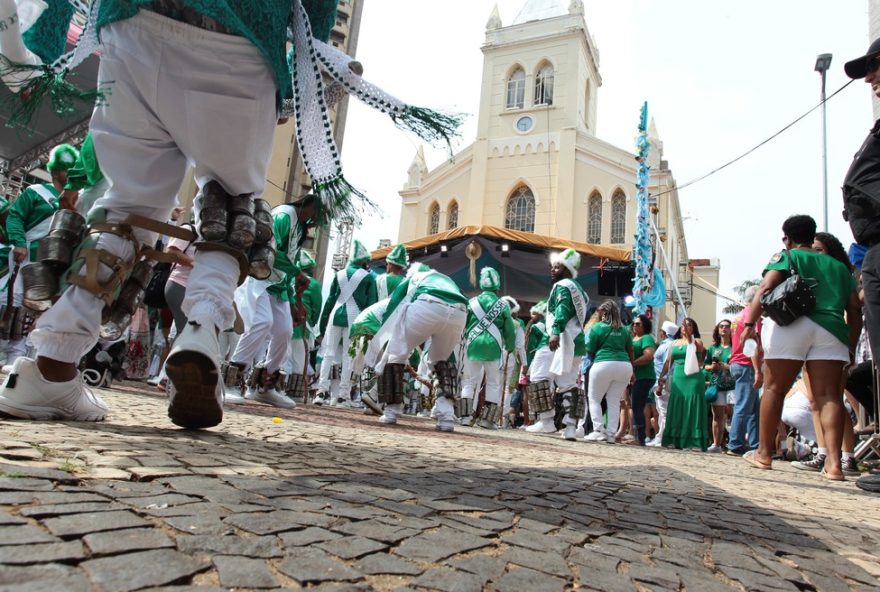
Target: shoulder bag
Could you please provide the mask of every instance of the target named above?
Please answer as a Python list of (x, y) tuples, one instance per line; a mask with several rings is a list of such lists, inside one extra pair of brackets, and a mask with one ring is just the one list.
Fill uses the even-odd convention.
[(772, 290), (764, 293), (761, 298), (764, 314), (774, 321), (778, 326), (786, 326), (791, 324), (800, 317), (810, 313), (815, 309), (816, 301), (813, 286), (816, 281), (801, 277), (795, 266), (790, 250), (786, 249), (789, 264), (790, 276)]

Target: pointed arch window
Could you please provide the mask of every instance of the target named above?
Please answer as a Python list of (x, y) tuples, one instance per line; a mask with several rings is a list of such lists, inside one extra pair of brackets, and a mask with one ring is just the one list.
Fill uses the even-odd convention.
[(610, 243), (615, 244), (621, 244), (625, 242), (626, 224), (626, 199), (622, 191), (618, 190), (612, 197), (611, 218), (611, 230)]
[(524, 107), (525, 83), (525, 72), (522, 68), (518, 67), (511, 73), (507, 83), (507, 91), (506, 108), (511, 109), (520, 109)]
[(439, 204), (435, 203), (431, 207), (429, 213), (429, 230), (428, 234), (435, 234), (439, 232), (440, 218), (440, 209)]
[(532, 192), (527, 186), (520, 186), (510, 196), (507, 203), (505, 213), (505, 228), (515, 230), (529, 232), (534, 232), (535, 222), (535, 200)]
[(448, 206), (447, 217), (447, 229), (451, 230), (458, 227), (459, 211), (459, 205), (454, 201)]
[(591, 244), (601, 244), (602, 218), (602, 197), (598, 192), (594, 192), (590, 197), (588, 203), (587, 238), (587, 242)]
[(534, 105), (553, 105), (554, 80), (554, 67), (550, 64), (546, 62), (539, 70), (535, 78)]

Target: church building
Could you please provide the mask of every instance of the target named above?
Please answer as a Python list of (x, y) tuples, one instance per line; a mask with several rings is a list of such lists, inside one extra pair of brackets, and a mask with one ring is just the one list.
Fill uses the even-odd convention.
[[(502, 23), (496, 6), (486, 25), (481, 95), (476, 141), (430, 172), (420, 149), (409, 169), (406, 183), (400, 194), (402, 200), (399, 240), (411, 246), (446, 241), (444, 234), (459, 228), (449, 239), (471, 233), (462, 228), (489, 227), (575, 243), (582, 254), (581, 280), (595, 305), (605, 296), (622, 296), (631, 286), (630, 260), (636, 227), (636, 162), (634, 152), (610, 144), (596, 136), (599, 92), (602, 82), (599, 51), (586, 25), (583, 3), (579, 0), (527, 0), (511, 24)], [(692, 289), (695, 274), (717, 287), (718, 260), (703, 260), (690, 264), (675, 181), (668, 162), (663, 157), (663, 145), (653, 121), (649, 127), (651, 211), (660, 244), (669, 265), (658, 251), (655, 265), (663, 271), (669, 293), (667, 311), (658, 311), (657, 318), (676, 318), (692, 308), (700, 311), (700, 322), (711, 326), (715, 317), (715, 296), (708, 291)], [(507, 263), (502, 256), (518, 257), (506, 250), (484, 249), (497, 266)], [(674, 305), (677, 285), (683, 306)], [(609, 295), (609, 274), (623, 278), (612, 282)], [(634, 136), (639, 113), (633, 112)], [(531, 301), (532, 293), (519, 296)]]

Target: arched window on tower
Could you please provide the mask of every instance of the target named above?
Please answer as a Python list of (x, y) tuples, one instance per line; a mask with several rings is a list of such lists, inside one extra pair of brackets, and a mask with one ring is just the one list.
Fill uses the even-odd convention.
[(507, 203), (505, 213), (505, 228), (515, 230), (529, 232), (534, 232), (535, 222), (535, 200), (532, 192), (527, 186), (520, 186), (510, 196)]
[(539, 70), (535, 78), (535, 82), (534, 105), (553, 105), (554, 77), (554, 69), (551, 64), (545, 63)]
[(429, 223), (428, 234), (435, 234), (439, 232), (440, 216), (440, 209), (439, 205), (435, 201), (432, 205), (429, 211)]
[(612, 197), (611, 212), (611, 228), (610, 243), (615, 244), (621, 244), (625, 242), (626, 224), (626, 199), (622, 191), (618, 190)]
[(459, 206), (456, 201), (452, 201), (448, 208), (447, 213), (447, 229), (451, 230), (458, 227), (459, 211)]
[(518, 67), (511, 73), (507, 83), (507, 93), (506, 108), (511, 109), (519, 109), (524, 107), (525, 81), (525, 72), (522, 68)]
[(594, 192), (590, 197), (588, 203), (587, 238), (587, 242), (593, 244), (601, 244), (602, 218), (602, 197), (598, 192)]

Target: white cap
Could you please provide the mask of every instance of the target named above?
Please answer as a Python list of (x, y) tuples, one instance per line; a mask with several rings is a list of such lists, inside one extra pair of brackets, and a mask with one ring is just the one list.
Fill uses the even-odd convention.
[(674, 323), (670, 321), (664, 321), (662, 325), (661, 324), (661, 329), (669, 336), (674, 336), (678, 330), (678, 326)]

